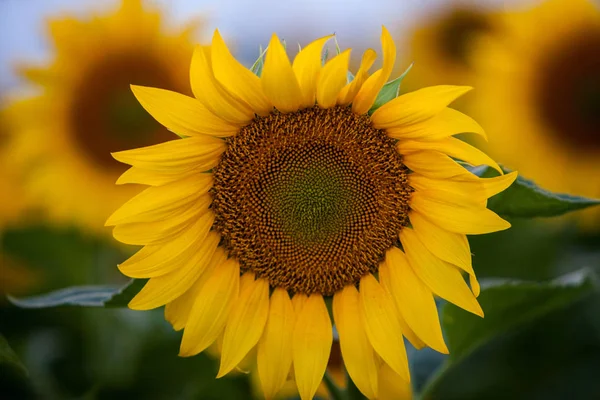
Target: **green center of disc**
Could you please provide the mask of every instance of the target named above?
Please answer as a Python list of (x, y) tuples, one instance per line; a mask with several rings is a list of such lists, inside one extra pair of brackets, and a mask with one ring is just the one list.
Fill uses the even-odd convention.
[[(341, 233), (343, 229), (351, 201), (352, 190), (340, 169), (340, 159), (335, 160), (335, 166), (328, 165), (326, 158), (313, 160), (307, 166), (299, 163), (292, 158), (288, 158), (291, 167), (281, 173), (271, 189), (271, 203), (274, 213), (281, 224), (282, 230), (297, 242), (308, 244), (321, 242)], [(330, 152), (336, 152), (332, 148)], [(327, 153), (325, 150), (319, 153)]]

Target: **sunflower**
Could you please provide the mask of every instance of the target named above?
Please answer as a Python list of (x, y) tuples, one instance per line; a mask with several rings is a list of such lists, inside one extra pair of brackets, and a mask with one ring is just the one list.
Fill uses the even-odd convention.
[[(451, 135), (461, 132), (484, 133), (474, 120), (446, 106), (471, 88), (451, 86), (430, 87), (397, 97), (374, 111), (373, 104), (395, 65), (396, 47), (387, 29), (382, 32), (383, 68), (368, 74), (377, 54), (368, 48), (352, 81), (347, 81), (350, 50), (343, 51), (322, 65), (322, 48), (331, 35), (308, 44), (290, 61), (277, 35), (271, 37), (260, 78), (237, 62), (216, 30), (210, 46), (197, 46), (192, 59), (190, 75), (194, 98), (162, 89), (133, 86), (133, 92), (146, 110), (169, 129), (185, 138), (113, 154), (116, 159), (131, 166), (117, 183), (137, 183), (151, 186), (117, 210), (107, 221), (118, 241), (145, 246), (118, 267), (126, 276), (150, 279), (128, 306), (143, 311), (165, 305), (165, 317), (177, 331), (183, 329), (180, 356), (194, 356), (218, 339), (223, 342), (219, 378), (230, 372), (254, 348), (258, 373), (266, 398), (272, 398), (287, 380), (290, 370), (302, 399), (311, 399), (323, 378), (332, 345), (332, 316), (339, 336), (342, 357), (349, 376), (366, 397), (378, 397), (378, 376), (383, 373), (406, 382), (410, 380), (403, 336), (418, 347), (426, 346), (447, 353), (434, 300), (434, 294), (478, 315), (484, 315), (475, 297), (479, 291), (465, 234), (480, 234), (509, 228), (508, 223), (486, 208), (487, 198), (505, 189), (515, 178), (515, 173), (480, 180), (451, 157), (476, 165), (487, 164), (501, 170), (490, 157)], [(471, 289), (464, 280), (462, 272), (470, 276)]]
[[(478, 97), (473, 110), (484, 125), (493, 131), (489, 151), (506, 163), (550, 190), (600, 198), (600, 92), (600, 8), (588, 0), (551, 0), (531, 9), (505, 14), (506, 34), (480, 42), (477, 51)], [(597, 210), (591, 209), (580, 214), (587, 223), (597, 228), (600, 214)]]
[(409, 37), (409, 60), (415, 62), (417, 66), (411, 75), (411, 79), (407, 79), (407, 83), (434, 85), (445, 83), (457, 84), (461, 85), (472, 84), (474, 76), (470, 58), (473, 46), (479, 37), (494, 34), (501, 29), (501, 25), (496, 17), (496, 13), (487, 6), (455, 0), (431, 13), (426, 20), (415, 29)]
[(15, 128), (11, 130), (11, 151), (17, 161), (13, 167), (27, 172), (26, 188), (29, 194), (52, 219), (66, 223), (75, 223), (85, 228), (99, 230), (110, 213), (127, 199), (140, 191), (139, 187), (115, 187), (114, 182), (124, 170), (120, 164), (110, 157), (109, 152), (158, 143), (170, 138), (170, 133), (146, 114), (129, 89), (129, 83), (159, 86), (181, 91), (189, 90), (188, 71), (183, 65), (189, 65), (193, 49), (191, 40), (192, 24), (180, 32), (166, 33), (159, 13), (142, 9), (141, 0), (124, 0), (117, 12), (102, 16), (96, 16), (86, 21), (68, 17), (49, 21), (49, 32), (55, 48), (54, 60), (46, 66), (23, 66), (19, 70), (29, 82), (39, 86), (41, 95), (9, 106), (7, 118)]

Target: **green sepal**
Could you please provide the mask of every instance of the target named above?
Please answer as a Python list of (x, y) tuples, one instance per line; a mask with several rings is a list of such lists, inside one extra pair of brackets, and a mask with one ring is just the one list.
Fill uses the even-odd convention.
[(259, 77), (261, 77), (262, 72), (264, 64), (264, 58), (266, 53), (266, 49), (263, 50), (262, 46), (259, 46), (259, 56), (252, 66), (251, 69), (252, 72)]
[(413, 62), (400, 76), (393, 80), (387, 83), (383, 86), (368, 113), (370, 115), (379, 108), (383, 105), (392, 100), (398, 97), (401, 83), (413, 66), (414, 64)]
[[(537, 186), (534, 182), (519, 175), (513, 184), (506, 190), (492, 197), (488, 201), (488, 208), (492, 210), (501, 216), (506, 217), (515, 217), (526, 218), (559, 216), (569, 212), (583, 209), (600, 204), (600, 200), (559, 193), (553, 193)], [(490, 167), (482, 166), (482, 167), (471, 168), (471, 172), (481, 177), (486, 178), (498, 176), (498, 172)], [(505, 174), (512, 171), (502, 167)]]
[(349, 71), (347, 73), (347, 83), (349, 83), (353, 81), (355, 77), (353, 73)]
[(327, 48), (325, 48), (321, 59), (322, 65), (325, 65), (326, 61), (327, 62), (329, 54), (329, 49)]

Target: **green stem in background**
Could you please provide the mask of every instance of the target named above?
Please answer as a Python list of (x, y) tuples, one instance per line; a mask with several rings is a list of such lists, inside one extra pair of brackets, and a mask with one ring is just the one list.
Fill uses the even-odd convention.
[(326, 370), (324, 377), (324, 382), (326, 386), (332, 400), (347, 400), (347, 398), (344, 392), (337, 386), (332, 377), (329, 373), (330, 372)]

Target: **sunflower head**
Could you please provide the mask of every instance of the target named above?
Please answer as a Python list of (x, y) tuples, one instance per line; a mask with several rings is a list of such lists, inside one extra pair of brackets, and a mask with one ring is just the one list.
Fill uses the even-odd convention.
[[(359, 70), (348, 80), (349, 49), (322, 63), (322, 49), (329, 36), (306, 45), (291, 63), (278, 36), (272, 35), (260, 78), (234, 60), (217, 30), (210, 46), (197, 46), (192, 61), (190, 74), (194, 98), (165, 90), (134, 86), (133, 90), (141, 104), (158, 121), (184, 138), (152, 146), (112, 154), (116, 159), (132, 166), (118, 181), (151, 186), (117, 210), (107, 222), (117, 240), (145, 247), (118, 267), (127, 276), (150, 279), (129, 305), (134, 309), (150, 309), (165, 305), (165, 315), (176, 330), (184, 329), (180, 355), (191, 356), (203, 351), (217, 339), (223, 340), (219, 378), (233, 370), (255, 346), (258, 372), (266, 398), (272, 398), (288, 379), (291, 369), (302, 399), (313, 397), (327, 366), (333, 337), (332, 322), (325, 299), (333, 298), (332, 309), (345, 367), (358, 388), (369, 398), (379, 397), (379, 378), (394, 376), (406, 382), (410, 380), (403, 336), (419, 347), (428, 346), (447, 353), (435, 308), (434, 294), (482, 316), (476, 297), (479, 291), (465, 234), (480, 234), (509, 228), (509, 224), (486, 208), (487, 198), (506, 188), (515, 178), (515, 173), (482, 180), (452, 159), (461, 159), (473, 165), (487, 164), (501, 171), (496, 163), (480, 151), (451, 136), (465, 131), (485, 135), (477, 122), (447, 106), (471, 88), (451, 86), (431, 87), (397, 97), (377, 108), (374, 104), (391, 73), (397, 49), (386, 28), (382, 33), (383, 67), (370, 74), (375, 55), (372, 49), (365, 52)], [(470, 276), (470, 286), (464, 281), (463, 272)]]
[(423, 24), (412, 33), (410, 40), (410, 52), (411, 60), (427, 67), (414, 70), (418, 82), (430, 84), (449, 83), (462, 84), (473, 82), (473, 67), (472, 54), (477, 42), (486, 37), (496, 35), (503, 29), (501, 21), (496, 12), (480, 4), (469, 4), (459, 1), (455, 1), (431, 14)]
[[(492, 153), (504, 160), (508, 167), (518, 169), (544, 187), (554, 191), (600, 198), (600, 182), (596, 177), (600, 175), (600, 7), (590, 0), (547, 0), (533, 7), (507, 12), (502, 16), (506, 29), (502, 34), (478, 43), (474, 56), (477, 74), (478, 95), (472, 109), (494, 134), (489, 148)], [(597, 230), (600, 213), (594, 208), (578, 213), (581, 223)]]

